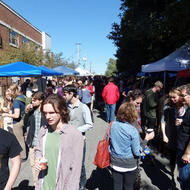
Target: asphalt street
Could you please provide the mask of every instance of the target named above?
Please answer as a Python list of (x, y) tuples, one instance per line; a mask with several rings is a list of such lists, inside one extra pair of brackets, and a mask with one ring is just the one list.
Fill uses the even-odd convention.
[[(105, 112), (99, 112), (98, 110), (94, 110), (94, 126), (91, 130), (86, 133), (86, 137), (87, 147), (85, 164), (86, 168), (87, 182), (86, 187), (90, 190), (112, 190), (112, 180), (111, 173), (109, 169), (100, 169), (96, 167), (93, 163), (94, 158), (96, 151), (98, 141), (102, 139), (104, 135), (106, 129), (108, 125), (105, 121)], [(171, 183), (172, 181), (172, 177), (170, 173), (169, 166), (169, 161), (158, 152), (155, 150), (151, 150), (154, 157), (154, 165), (149, 165), (144, 162), (140, 161), (141, 175), (141, 190), (180, 190), (179, 185), (177, 181), (177, 168), (175, 171), (175, 182)], [(22, 163), (21, 169), (18, 177), (14, 185), (13, 190), (33, 190), (32, 183), (32, 174), (29, 162), (28, 160)]]

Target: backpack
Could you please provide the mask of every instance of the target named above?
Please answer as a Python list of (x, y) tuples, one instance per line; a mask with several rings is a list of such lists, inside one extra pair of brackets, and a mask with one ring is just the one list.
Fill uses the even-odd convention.
[[(14, 99), (17, 100), (25, 104), (25, 109), (23, 110), (26, 110), (27, 105), (31, 103), (31, 99), (33, 98), (29, 98), (25, 96), (23, 97), (25, 98), (17, 97)], [(25, 113), (25, 111), (23, 115), (22, 114), (22, 119), (24, 119)]]

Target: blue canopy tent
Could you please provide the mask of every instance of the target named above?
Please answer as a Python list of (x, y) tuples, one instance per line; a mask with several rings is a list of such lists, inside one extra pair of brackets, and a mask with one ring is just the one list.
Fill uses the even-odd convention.
[(64, 75), (79, 75), (79, 72), (78, 72), (73, 69), (69, 68), (65, 66), (59, 66), (52, 69), (58, 72), (61, 72), (63, 76)]
[(62, 75), (62, 73), (54, 71), (53, 69), (50, 69), (44, 66), (40, 66), (40, 67), (33, 65), (22, 62), (14, 62), (16, 63), (12, 63), (0, 66), (0, 76), (2, 77), (6, 77), (11, 76), (9, 77), (16, 76), (21, 76), (25, 77), (30, 76), (47, 76)]
[(181, 47), (172, 53), (160, 60), (156, 61), (156, 62), (145, 65), (142, 65), (142, 72), (150, 72), (150, 73), (154, 72), (171, 71), (177, 72), (182, 70), (190, 68), (190, 41), (188, 41)]
[(16, 76), (20, 77), (37, 76), (52, 76), (53, 74), (48, 71), (44, 70), (46, 69), (41, 69), (40, 67), (29, 64), (22, 62), (14, 62), (16, 63), (12, 63), (0, 66), (0, 77), (16, 77)]
[(149, 73), (160, 72), (164, 72), (164, 86), (165, 88), (166, 78), (166, 72), (176, 72), (176, 76), (177, 74), (177, 72), (182, 70), (190, 68), (190, 41), (189, 41), (175, 51), (160, 60), (156, 61), (156, 62), (144, 65), (142, 65), (141, 70), (142, 72)]
[(49, 72), (50, 76), (57, 75), (64, 75), (60, 72), (58, 72), (54, 70), (49, 68), (42, 65), (41, 67), (40, 65), (40, 69), (44, 70), (45, 72)]

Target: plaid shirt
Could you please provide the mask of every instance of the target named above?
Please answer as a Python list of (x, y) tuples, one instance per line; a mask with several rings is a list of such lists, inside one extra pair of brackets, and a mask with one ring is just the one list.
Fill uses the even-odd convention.
[(34, 111), (35, 123), (35, 131), (32, 145), (35, 146), (36, 146), (37, 142), (37, 138), (38, 134), (39, 131), (41, 126), (40, 127), (41, 123), (41, 116), (42, 116), (40, 111), (37, 109)]

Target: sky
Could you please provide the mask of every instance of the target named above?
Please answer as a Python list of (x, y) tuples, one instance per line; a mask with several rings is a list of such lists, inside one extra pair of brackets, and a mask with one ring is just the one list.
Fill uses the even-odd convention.
[(114, 55), (117, 49), (111, 40), (106, 37), (112, 30), (112, 25), (114, 22), (119, 23), (119, 9), (121, 2), (120, 0), (47, 0), (2, 0), (9, 6), (41, 31), (45, 32), (51, 36), (51, 49), (53, 53), (63, 53), (63, 57), (77, 63), (77, 43), (80, 43), (80, 49), (79, 53), (81, 66), (79, 67), (83, 68), (84, 61), (83, 58), (86, 57), (86, 70), (90, 71), (90, 64), (91, 66), (91, 71), (97, 74), (104, 74), (106, 70), (108, 62), (110, 58), (116, 59)]

